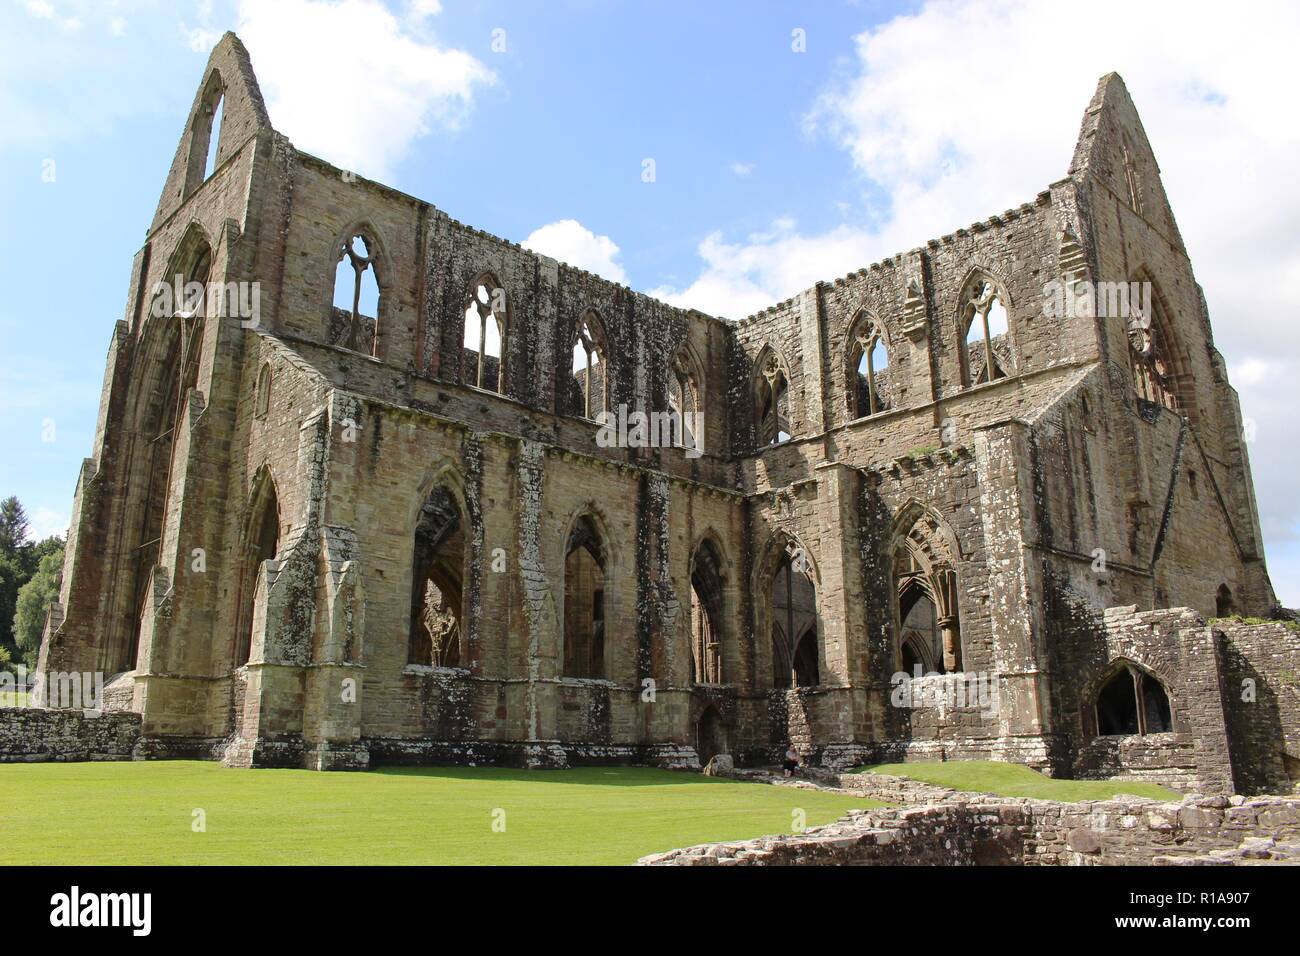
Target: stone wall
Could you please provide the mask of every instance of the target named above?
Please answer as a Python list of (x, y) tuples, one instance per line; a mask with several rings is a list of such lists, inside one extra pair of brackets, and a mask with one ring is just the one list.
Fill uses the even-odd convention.
[[(838, 822), (797, 835), (766, 837), (749, 841), (701, 845), (643, 857), (641, 865), (895, 865), (918, 866), (1025, 865), (1140, 865), (1191, 862), (1206, 854), (1237, 849), (1246, 841), (1263, 837), (1283, 843), (1300, 842), (1300, 798), (1189, 797), (1179, 804), (1129, 798), (1075, 804), (964, 795), (926, 806), (850, 812)], [(868, 785), (864, 790), (874, 796), (894, 793)]]
[(1286, 792), (1300, 785), (1300, 636), (1294, 624), (1281, 622), (1252, 624), (1225, 618), (1212, 623), (1222, 633), (1225, 703), (1227, 712), (1232, 760), (1241, 792)]
[(94, 715), (80, 710), (47, 710), (32, 708), (0, 708), (0, 762), (84, 761), (89, 760), (129, 760), (140, 737), (141, 716), (133, 713), (106, 713)]
[[(1058, 712), (1058, 729), (1072, 740), (1072, 775), (1079, 777), (1133, 777), (1214, 793), (1232, 793), (1235, 787), (1225, 711), (1219, 643), (1212, 629), (1192, 610), (1185, 608), (1139, 612), (1135, 607), (1116, 607), (1099, 613), (1080, 603), (1060, 607), (1055, 614), (1061, 628), (1051, 646), (1053, 670), (1061, 676), (1054, 683)], [(1098, 692), (1119, 669), (1131, 666), (1159, 682), (1168, 696), (1173, 731), (1121, 737), (1099, 735), (1096, 708)]]

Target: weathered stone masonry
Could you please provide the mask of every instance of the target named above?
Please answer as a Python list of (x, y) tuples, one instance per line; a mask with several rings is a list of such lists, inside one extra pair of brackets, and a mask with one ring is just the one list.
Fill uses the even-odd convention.
[[(234, 764), (358, 768), (381, 762), (483, 761), (554, 767), (581, 761), (639, 761), (688, 767), (726, 750), (741, 763), (766, 762), (792, 738), (813, 760), (837, 766), (874, 758), (975, 757), (1020, 760), (1059, 774), (1136, 774), (1219, 790), (1287, 787), (1295, 772), (1296, 710), (1286, 696), (1297, 653), (1290, 631), (1206, 626), (1209, 617), (1274, 611), (1237, 405), (1147, 140), (1121, 79), (1104, 77), (1089, 107), (1068, 175), (1026, 203), (735, 322), (673, 307), (456, 222), (440, 209), (302, 153), (272, 128), (245, 49), (231, 33), (214, 48), (112, 335), (94, 449), (78, 480), (61, 593), (47, 625), (41, 671), (102, 671), (118, 689), (111, 704), (139, 715), (138, 755), (204, 755)], [(905, 710), (891, 705), (891, 675), (913, 668), (988, 675), (1000, 706)], [(664, 442), (601, 447), (590, 414), (617, 409), (703, 413), (699, 456)], [(1049, 281), (1152, 283), (1155, 304), (1143, 318), (1044, 313), (1043, 288)], [(257, 283), (258, 321), (158, 306), (157, 284), (179, 276), (206, 286)], [(1237, 702), (1241, 676), (1257, 680), (1262, 707)], [(336, 280), (362, 309), (335, 306)], [(378, 305), (364, 305), (363, 283), (374, 282)], [(588, 364), (568, 368), (579, 341)]]
[[(956, 793), (929, 787), (898, 787), (899, 778), (876, 778), (890, 783), (851, 787), (858, 792), (887, 796), (909, 805), (873, 811), (852, 811), (834, 824), (809, 829), (805, 834), (687, 847), (641, 858), (640, 865), (681, 866), (883, 865), (902, 866), (1009, 866), (1182, 865), (1275, 862), (1294, 865), (1300, 858), (1300, 798), (1272, 797), (1252, 800), (1191, 794), (1181, 804), (1126, 797), (1073, 804)], [(848, 775), (839, 782), (854, 784)]]

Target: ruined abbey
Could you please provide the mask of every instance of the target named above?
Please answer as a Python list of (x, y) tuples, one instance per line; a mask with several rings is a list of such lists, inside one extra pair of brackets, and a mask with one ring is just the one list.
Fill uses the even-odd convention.
[[(132, 757), (207, 757), (233, 765), (355, 769), (387, 763), (496, 763), (540, 768), (613, 761), (692, 769), (723, 753), (739, 764), (772, 764), (792, 741), (810, 763), (838, 769), (877, 760), (986, 758), (1022, 762), (1060, 776), (1138, 776), (1204, 792), (1290, 790), (1300, 773), (1300, 639), (1286, 623), (1246, 623), (1279, 613), (1267, 573), (1240, 409), (1142, 124), (1119, 76), (1100, 80), (1064, 177), (1019, 205), (740, 319), (683, 310), (462, 224), (429, 204), (299, 151), (272, 127), (245, 47), (230, 33), (213, 50), (131, 278), (124, 316), (111, 330), (95, 444), (78, 480), (60, 596), (48, 618), (39, 671), (103, 673), (105, 719), (125, 720)], [(597, 441), (602, 426), (641, 414), (615, 441)]]

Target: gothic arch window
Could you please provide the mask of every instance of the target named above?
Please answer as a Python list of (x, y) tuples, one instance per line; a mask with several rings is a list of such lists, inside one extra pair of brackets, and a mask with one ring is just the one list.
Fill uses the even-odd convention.
[(699, 418), (701, 387), (695, 364), (691, 359), (687, 350), (684, 346), (677, 354), (669, 370), (668, 391), (668, 406), (675, 419), (673, 432), (675, 444), (683, 447), (698, 448), (702, 446), (703, 435), (695, 432), (703, 426)]
[(724, 611), (723, 606), (724, 586), (721, 559), (714, 544), (706, 539), (697, 548), (691, 564), (691, 603), (690, 607), (692, 682), (698, 684), (716, 684), (723, 682), (723, 656), (722, 652)]
[(849, 336), (850, 347), (848, 351), (850, 375), (849, 406), (854, 417), (865, 417), (891, 408), (888, 349), (880, 323), (863, 313), (855, 322)]
[(1153, 675), (1125, 660), (1100, 687), (1095, 702), (1095, 725), (1099, 736), (1122, 736), (1171, 732), (1173, 728), (1172, 714), (1168, 694), (1162, 682)]
[(788, 441), (792, 436), (788, 378), (783, 364), (774, 351), (767, 350), (760, 357), (754, 384), (754, 394), (758, 440), (759, 445), (774, 445)]
[(219, 145), (224, 116), (224, 95), (219, 95), (211, 116), (209, 120), (210, 126), (209, 141), (205, 159), (204, 180), (210, 179), (216, 168)]
[(998, 283), (977, 272), (968, 280), (961, 298), (962, 304), (958, 327), (961, 338), (963, 387), (989, 382), (1006, 376), (1013, 363), (1010, 330), (1010, 320), (1006, 297)]
[(214, 70), (209, 77), (199, 102), (191, 129), (189, 151), (185, 172), (183, 196), (187, 197), (215, 172), (216, 163), (224, 115), (224, 84), (219, 73)]
[(484, 273), (471, 284), (465, 311), (461, 361), (461, 382), (485, 390), (504, 394), (506, 385), (505, 362), (507, 335), (507, 304), (505, 290), (493, 275)]
[(893, 545), (893, 572), (899, 665), (910, 672), (919, 663), (925, 669), (948, 673), (962, 671), (963, 661), (955, 553), (951, 533), (932, 512), (912, 506), (903, 513)]
[(814, 686), (820, 683), (816, 588), (808, 560), (801, 547), (791, 542), (781, 554), (768, 586), (768, 606), (770, 610), (773, 673), (773, 685), (778, 688)]
[(585, 514), (575, 522), (567, 541), (564, 564), (563, 654), (562, 663), (564, 676), (582, 678), (604, 678), (606, 674), (605, 651), (606, 619), (605, 602), (606, 548), (594, 521)]
[(1139, 399), (1178, 412), (1182, 406), (1177, 391), (1177, 377), (1174, 365), (1174, 354), (1163, 317), (1156, 306), (1147, 311), (1139, 304), (1135, 304), (1128, 326), (1129, 349), (1135, 391)]
[(1143, 213), (1143, 192), (1141, 178), (1135, 161), (1133, 157), (1134, 150), (1130, 139), (1126, 133), (1122, 138), (1122, 153), (1125, 177), (1125, 186), (1130, 206), (1139, 215)]
[(464, 569), (465, 563), (465, 529), (457, 499), (445, 485), (439, 485), (431, 490), (422, 506), (416, 525), (413, 556), (407, 663), (440, 667), (462, 667)]
[(237, 668), (249, 662), (252, 650), (256, 593), (264, 563), (276, 557), (281, 528), (276, 488), (268, 472), (263, 472), (257, 479), (243, 538), (235, 653), (233, 663)]
[(570, 413), (590, 420), (609, 409), (612, 386), (607, 339), (603, 322), (594, 310), (588, 309), (579, 316), (574, 329), (572, 355), (572, 376), (569, 391)]
[(381, 302), (381, 292), (377, 273), (379, 257), (377, 247), (372, 237), (362, 232), (355, 232), (348, 236), (338, 248), (333, 301), (329, 333), (330, 342), (353, 351), (377, 355), (377, 326)]
[(255, 393), (255, 418), (261, 420), (266, 418), (269, 410), (272, 382), (272, 375), (269, 362), (262, 365), (258, 375)]

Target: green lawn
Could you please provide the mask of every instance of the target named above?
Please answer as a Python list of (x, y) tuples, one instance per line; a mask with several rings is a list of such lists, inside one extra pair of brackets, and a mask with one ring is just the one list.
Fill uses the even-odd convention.
[(1023, 797), (1071, 802), (1108, 799), (1121, 793), (1163, 800), (1181, 800), (1181, 794), (1155, 784), (1114, 781), (1080, 781), (1049, 778), (1023, 765), (986, 761), (951, 761), (881, 764), (859, 768), (855, 771), (895, 775), (949, 788), (1014, 797)]
[[(807, 827), (831, 822), (849, 809), (880, 805), (861, 798), (644, 768), (597, 768), (560, 771), (527, 771), (481, 768), (391, 768), (358, 773), (324, 773), (295, 770), (235, 770), (205, 761), (0, 764), (0, 833), (7, 834), (7, 862), (61, 864), (628, 864), (649, 853), (709, 841), (745, 839), (792, 830), (796, 808), (805, 812)], [(191, 830), (196, 808), (206, 812), (206, 833)], [(493, 832), (494, 810), (504, 810), (505, 832)]]

